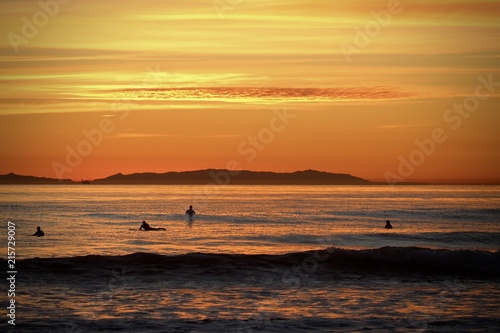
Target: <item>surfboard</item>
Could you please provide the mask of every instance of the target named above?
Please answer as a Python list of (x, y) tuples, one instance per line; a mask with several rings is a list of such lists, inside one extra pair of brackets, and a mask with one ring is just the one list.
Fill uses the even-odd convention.
[(166, 229), (164, 228), (160, 228), (147, 230), (139, 229), (133, 229), (131, 228), (128, 230), (133, 231), (166, 231)]

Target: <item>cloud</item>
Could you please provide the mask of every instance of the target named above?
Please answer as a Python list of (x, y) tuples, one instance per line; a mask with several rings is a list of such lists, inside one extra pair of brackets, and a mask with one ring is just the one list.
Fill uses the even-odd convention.
[(186, 88), (152, 88), (138, 89), (134, 88), (108, 91), (109, 93), (119, 95), (122, 99), (143, 100), (182, 100), (197, 101), (201, 100), (208, 101), (247, 102), (326, 102), (350, 100), (380, 100), (413, 98), (417, 95), (407, 92), (391, 87), (380, 86), (380, 87), (324, 88), (290, 88), (268, 87), (218, 87)]
[(465, 14), (469, 16), (479, 15), (490, 16), (494, 16), (498, 17), (500, 13), (500, 3), (495, 0), (484, 1), (478, 0), (471, 0), (467, 1), (460, 1), (462, 2), (452, 1), (447, 2), (441, 1), (439, 2), (433, 1), (418, 3), (414, 3), (409, 6), (411, 12), (416, 13), (422, 13), (426, 14), (429, 13), (447, 15)]
[(378, 129), (385, 130), (395, 130), (402, 129), (421, 128), (429, 126), (426, 124), (389, 124), (387, 125), (383, 125), (377, 126)]
[[(390, 86), (378, 86), (374, 87), (320, 88), (255, 87), (200, 87), (166, 88), (136, 88), (102, 89), (90, 91), (75, 91), (64, 94), (50, 94), (42, 91), (37, 95), (18, 97), (0, 97), (0, 104), (2, 108), (0, 115), (16, 114), (89, 112), (93, 111), (102, 112), (108, 112), (115, 105), (122, 105), (133, 109), (150, 110), (171, 108), (180, 109), (211, 109), (219, 107), (223, 104), (230, 103), (249, 106), (261, 104), (263, 105), (279, 103), (310, 103), (314, 105), (336, 102), (377, 101), (415, 99), (423, 96)], [(42, 95), (47, 95), (44, 99)]]
[(114, 137), (119, 138), (208, 138), (206, 139), (215, 138), (227, 138), (244, 137), (241, 135), (230, 134), (212, 135), (190, 135), (168, 134), (146, 133), (135, 132), (137, 133), (122, 133), (114, 135)]

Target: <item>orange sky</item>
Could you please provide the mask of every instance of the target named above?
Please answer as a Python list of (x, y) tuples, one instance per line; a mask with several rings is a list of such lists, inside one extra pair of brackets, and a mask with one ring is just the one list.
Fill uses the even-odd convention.
[(235, 166), (248, 170), (289, 171), (310, 169), (351, 174), (368, 179), (393, 182), (419, 180), (500, 180), (500, 43), (500, 3), (496, 1), (457, 1), (293, 0), (219, 0), (145, 0), (138, 2), (86, 0), (0, 1), (0, 175), (11, 172), (56, 178), (93, 179), (117, 173), (178, 171)]

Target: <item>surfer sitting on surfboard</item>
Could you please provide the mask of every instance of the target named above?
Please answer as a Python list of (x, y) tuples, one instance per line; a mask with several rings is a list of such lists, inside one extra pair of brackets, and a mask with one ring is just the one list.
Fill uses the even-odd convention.
[(149, 225), (146, 221), (142, 221), (142, 224), (139, 229), (140, 230), (148, 231), (153, 230), (167, 230), (164, 228), (154, 228)]
[(195, 214), (196, 214), (194, 210), (193, 211), (192, 206), (189, 206), (189, 208), (186, 212), (185, 214), (191, 216), (193, 216)]
[(43, 231), (41, 229), (39, 225), (37, 228), (37, 231), (31, 236), (34, 236), (41, 237), (45, 235)]

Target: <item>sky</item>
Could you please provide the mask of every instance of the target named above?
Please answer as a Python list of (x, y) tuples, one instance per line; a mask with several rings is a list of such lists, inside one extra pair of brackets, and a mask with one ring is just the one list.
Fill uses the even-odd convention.
[(111, 0), (3, 0), (0, 6), (0, 172), (77, 180), (102, 178), (116, 173), (161, 172), (221, 168), (283, 172), (311, 169), (350, 174), (371, 180), (395, 183), (406, 181), (429, 181), (500, 182), (500, 1), (394, 0), (214, 0), (143, 0), (139, 2)]

